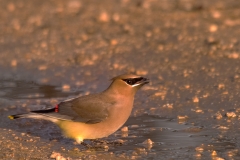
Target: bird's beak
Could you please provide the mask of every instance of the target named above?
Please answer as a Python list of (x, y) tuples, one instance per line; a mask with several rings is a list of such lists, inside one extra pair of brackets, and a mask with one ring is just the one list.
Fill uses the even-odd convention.
[(137, 82), (137, 84), (142, 85), (146, 84), (150, 82), (150, 80), (146, 78), (141, 79), (143, 80)]

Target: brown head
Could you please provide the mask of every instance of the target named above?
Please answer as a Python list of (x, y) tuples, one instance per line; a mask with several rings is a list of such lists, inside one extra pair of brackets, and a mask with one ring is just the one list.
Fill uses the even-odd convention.
[(116, 94), (118, 94), (130, 96), (130, 95), (134, 96), (137, 90), (139, 89), (145, 84), (149, 83), (149, 79), (145, 78), (144, 77), (131, 74), (125, 74), (112, 78), (112, 82), (113, 81), (109, 87), (106, 91), (112, 92)]

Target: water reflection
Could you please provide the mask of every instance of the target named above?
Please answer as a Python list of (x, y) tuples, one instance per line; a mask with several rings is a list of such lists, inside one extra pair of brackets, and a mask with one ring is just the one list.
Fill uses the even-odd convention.
[(36, 83), (32, 82), (19, 81), (7, 80), (0, 80), (0, 95), (2, 98), (11, 99), (35, 99), (48, 98), (67, 97), (71, 95), (77, 95), (81, 93), (81, 91), (69, 91), (67, 92), (60, 89), (55, 86), (47, 85), (40, 85)]
[[(142, 146), (148, 150), (162, 151), (175, 148), (192, 147), (196, 147), (204, 143), (208, 142), (209, 139), (208, 134), (204, 129), (184, 124), (179, 124), (175, 121), (158, 117), (158, 116), (143, 115), (138, 117), (130, 117), (125, 125), (129, 127), (128, 136), (123, 136), (123, 132), (117, 132), (116, 136), (125, 140), (126, 140), (127, 144), (122, 146), (121, 145), (121, 149), (128, 150), (133, 148), (137, 146)], [(197, 128), (197, 133), (196, 131), (192, 132), (193, 128)]]

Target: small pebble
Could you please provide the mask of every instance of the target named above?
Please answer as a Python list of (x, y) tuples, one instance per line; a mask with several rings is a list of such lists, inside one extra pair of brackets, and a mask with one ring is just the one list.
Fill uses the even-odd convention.
[(202, 154), (198, 153), (194, 155), (197, 157), (201, 157), (201, 155)]
[(218, 11), (213, 11), (212, 13), (212, 17), (216, 19), (220, 18), (221, 17), (221, 13)]
[(150, 139), (148, 139), (144, 141), (143, 144), (152, 145), (154, 142)]
[(209, 45), (214, 45), (220, 42), (215, 38), (213, 37), (209, 37), (206, 39), (206, 43)]
[(221, 83), (219, 84), (218, 85), (218, 89), (224, 89), (225, 87), (226, 86), (222, 83)]
[(153, 96), (165, 96), (166, 94), (166, 92), (157, 92), (153, 94), (155, 95)]
[(139, 75), (147, 75), (148, 73), (148, 71), (144, 70), (140, 70), (136, 71), (136, 74)]
[(214, 156), (218, 155), (217, 154), (216, 150), (215, 152), (214, 150), (211, 155)]
[(7, 6), (7, 8), (9, 12), (13, 12), (15, 9), (15, 5), (13, 3), (9, 3)]
[(68, 160), (62, 156), (58, 156), (57, 155), (56, 160)]
[(129, 127), (134, 128), (138, 128), (140, 126), (138, 125), (132, 125)]
[(237, 112), (239, 113), (240, 112), (240, 108), (237, 108), (236, 111)]
[(112, 18), (115, 22), (119, 21), (120, 17), (120, 15), (118, 14), (113, 14)]
[(181, 120), (185, 120), (189, 117), (185, 115), (186, 116), (178, 116), (178, 119)]
[(38, 70), (43, 71), (41, 70), (46, 70), (47, 68), (47, 66), (46, 65), (42, 65), (38, 67)]
[(190, 85), (185, 85), (184, 87), (187, 89), (191, 88), (190, 87)]
[(204, 149), (201, 147), (196, 147), (195, 150), (199, 152), (202, 152)]
[(112, 44), (110, 45), (114, 45), (113, 46), (118, 44), (118, 41), (116, 39), (112, 39), (110, 43)]
[(62, 86), (62, 90), (67, 91), (71, 90), (70, 89), (70, 85), (65, 84), (63, 85)]
[(12, 60), (11, 63), (12, 68), (13, 67), (17, 66), (17, 60)]
[(230, 128), (223, 126), (218, 126), (217, 128), (219, 129), (228, 130)]
[(235, 154), (230, 151), (229, 150), (228, 155), (229, 157), (233, 157)]
[(76, 147), (72, 149), (75, 151), (79, 151), (79, 148)]
[(166, 103), (168, 104), (164, 104), (163, 107), (166, 108), (172, 109), (173, 108), (173, 104), (172, 104)]
[(199, 102), (199, 98), (198, 97), (194, 97), (193, 100), (194, 103), (198, 103)]
[(146, 153), (146, 149), (144, 148), (136, 148), (133, 150), (135, 150), (137, 154), (141, 154)]
[(223, 117), (221, 113), (218, 111), (219, 112), (215, 113), (213, 117), (216, 119), (218, 119), (218, 120), (222, 118)]
[(238, 59), (239, 57), (239, 53), (235, 53), (237, 52), (228, 54), (228, 56), (227, 57), (231, 59)]
[[(70, 0), (69, 2), (68, 0), (67, 9), (68, 13), (73, 14), (77, 14), (80, 10), (82, 6), (81, 2), (78, 0)], [(59, 12), (62, 12), (63, 11), (60, 7), (59, 10), (60, 8)]]
[(236, 116), (235, 112), (227, 112), (226, 115), (228, 118), (235, 118)]
[(121, 128), (121, 131), (124, 132), (128, 132), (128, 127), (127, 126), (123, 126), (125, 127)]
[(114, 142), (121, 144), (125, 143), (124, 142), (124, 140), (120, 139), (118, 139)]
[(99, 21), (102, 22), (108, 22), (110, 18), (109, 19), (109, 15), (105, 12), (102, 12), (99, 17)]
[(198, 109), (194, 112), (199, 113), (204, 113), (204, 111), (200, 109)]
[(105, 149), (109, 149), (109, 146), (105, 145), (102, 147)]
[(209, 29), (210, 32), (216, 32), (218, 30), (218, 26), (213, 24), (213, 25), (210, 26)]
[(56, 157), (61, 155), (61, 154), (56, 152), (52, 152), (52, 155), (51, 153), (50, 158), (56, 158)]

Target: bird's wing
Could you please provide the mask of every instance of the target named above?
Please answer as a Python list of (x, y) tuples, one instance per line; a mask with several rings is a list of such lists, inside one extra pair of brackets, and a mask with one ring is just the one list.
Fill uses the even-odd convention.
[(89, 123), (98, 123), (108, 117), (108, 109), (109, 107), (114, 105), (115, 102), (112, 100), (103, 96), (100, 94), (93, 94), (95, 95), (90, 95), (79, 97), (78, 98), (67, 101), (65, 101), (61, 102), (58, 106), (58, 113), (65, 116), (72, 117), (72, 120), (75, 121), (79, 121)]
[[(57, 105), (55, 108), (48, 109), (38, 110), (31, 111), (31, 113), (39, 114), (41, 115), (55, 119), (70, 120), (74, 119), (73, 118), (72, 116), (61, 114), (58, 113), (56, 109)], [(22, 115), (21, 113), (20, 115)]]

